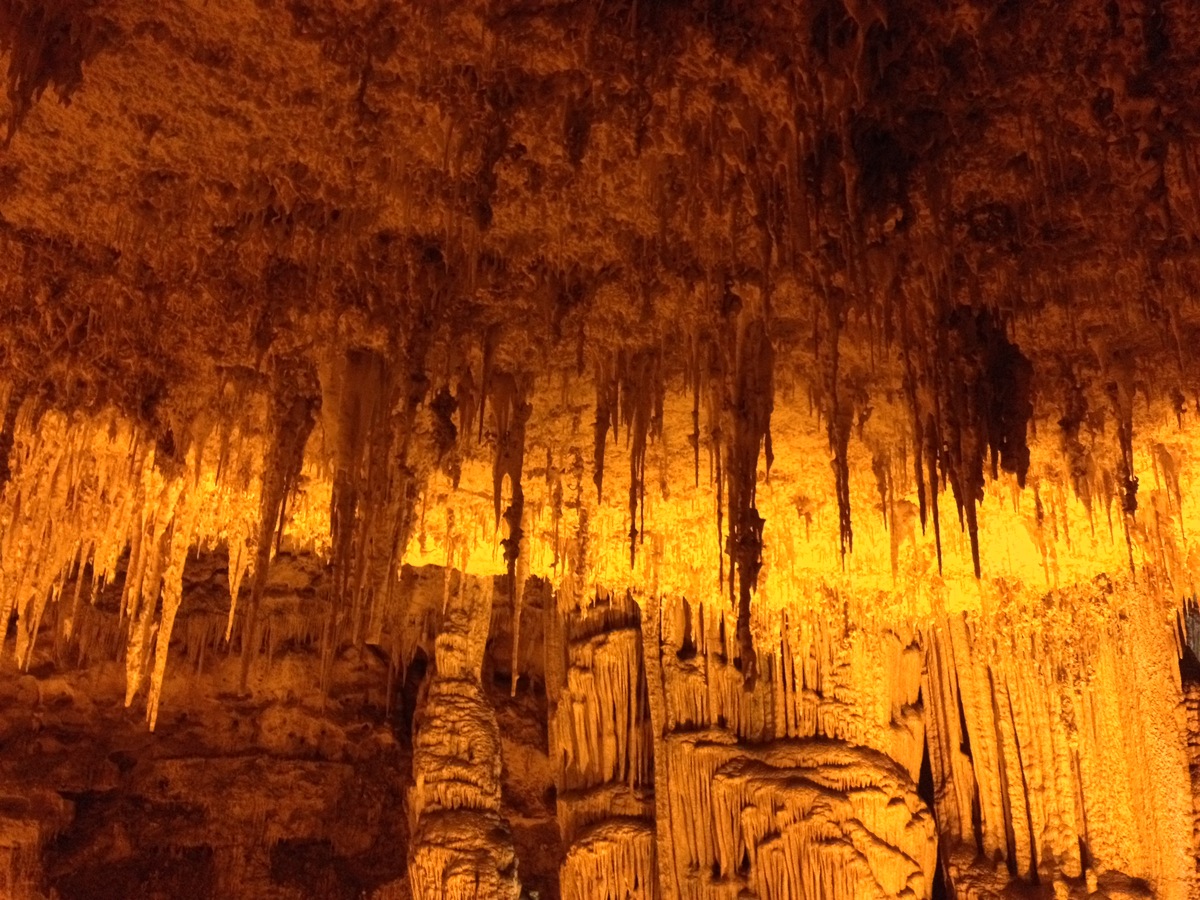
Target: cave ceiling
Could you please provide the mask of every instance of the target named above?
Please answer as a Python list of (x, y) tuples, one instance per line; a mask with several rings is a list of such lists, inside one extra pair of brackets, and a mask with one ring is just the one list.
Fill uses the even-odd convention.
[(223, 366), (256, 369), (332, 340), (390, 349), (419, 328), (431, 343), (464, 348), (490, 339), (509, 366), (543, 374), (591, 368), (601, 352), (665, 347), (672, 372), (682, 371), (688, 342), (716, 334), (744, 302), (769, 321), (780, 370), (826, 395), (831, 343), (840, 348), (839, 378), (856, 406), (899, 384), (902, 356), (924, 371), (938, 351), (936, 330), (962, 306), (990, 310), (1033, 365), (1038, 416), (1063, 416), (1065, 382), (1091, 387), (1113, 376), (1113, 359), (1135, 358), (1136, 377), (1160, 373), (1148, 395), (1191, 394), (1193, 244), (1200, 214), (1195, 175), (1197, 13), (1184, 3), (551, 3), (235, 2), (219, 4), (20, 0), (0, 14), (8, 83), (8, 138), (0, 171), (6, 285), (3, 369), (62, 408), (114, 403), (154, 425), (188, 414), (189, 385)]
[[(562, 506), (600, 526), (574, 567), (599, 584), (647, 583), (692, 594), (727, 584), (748, 653), (748, 595), (787, 565), (834, 577), (869, 570), (872, 588), (894, 589), (901, 573), (1032, 578), (1044, 589), (1154, 562), (1177, 593), (1191, 586), (1185, 490), (1197, 391), (1197, 153), (1200, 10), (1183, 2), (674, 2), (136, 2), (132, 0), (13, 0), (0, 7), (0, 46), (7, 69), (7, 134), (0, 156), (0, 353), (6, 449), (56, 415), (142, 449), (168, 481), (190, 466), (226, 471), (231, 430), (253, 445), (256, 496), (243, 502), (262, 550), (298, 484), (326, 483), (288, 521), (348, 569), (352, 532), (370, 533), (373, 503), (393, 522), (392, 559), (453, 559), (455, 492), (494, 516), (487, 565), (564, 572)], [(986, 545), (990, 534), (1021, 533), (1023, 559)], [(1108, 532), (1103, 549), (1071, 546), (1074, 531)], [(370, 446), (401, 463), (373, 476)]]

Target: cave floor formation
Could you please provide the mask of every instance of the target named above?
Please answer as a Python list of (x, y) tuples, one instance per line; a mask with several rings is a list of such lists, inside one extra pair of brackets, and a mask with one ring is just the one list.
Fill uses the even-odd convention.
[(151, 733), (137, 707), (125, 707), (118, 579), (66, 642), (45, 626), (45, 647), (22, 674), (7, 659), (0, 733), (0, 827), (5, 895), (16, 898), (217, 897), (697, 897), (1004, 897), (1190, 897), (1195, 887), (1195, 696), (1200, 696), (1200, 665), (1187, 645), (1182, 677), (1172, 634), (1142, 588), (1122, 581), (1045, 594), (1019, 623), (1010, 609), (945, 612), (918, 628), (889, 616), (853, 619), (835, 595), (776, 621), (770, 643), (759, 638), (759, 678), (749, 690), (737, 659), (736, 609), (624, 595), (593, 595), (568, 607), (536, 576), (526, 585), (516, 630), (503, 574), (480, 578), (433, 566), (403, 572), (405, 648), (343, 643), (325, 660), (328, 567), (313, 554), (281, 551), (262, 595), (261, 634), (247, 689), (239, 689), (245, 626), (225, 641), (228, 563), (224, 554), (205, 554), (187, 563), (161, 712)]

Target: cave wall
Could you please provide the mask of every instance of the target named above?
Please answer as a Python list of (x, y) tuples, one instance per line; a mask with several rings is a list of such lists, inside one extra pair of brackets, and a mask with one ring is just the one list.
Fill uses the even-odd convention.
[[(881, 896), (998, 895), (1012, 885), (1084, 896), (1089, 889), (1187, 898), (1195, 887), (1194, 808), (1180, 655), (1197, 630), (1178, 593), (1192, 583), (1189, 431), (1167, 422), (1136, 458), (1148, 506), (1127, 518), (1117, 494), (1085, 501), (1054, 480), (1057, 446), (1034, 442), (1035, 504), (1023, 503), (1014, 480), (989, 486), (978, 535), (986, 579), (976, 580), (967, 528), (943, 531), (941, 574), (933, 529), (922, 532), (899, 465), (856, 468), (850, 486), (858, 503), (874, 496), (880, 518), (861, 523), (842, 578), (817, 575), (839, 553), (837, 504), (799, 494), (805, 473), (822, 455), (823, 427), (788, 408), (778, 413), (771, 474), (759, 469), (755, 509), (766, 518), (750, 623), (756, 671), (748, 677), (737, 584), (721, 547), (719, 481), (695, 483), (696, 449), (662, 434), (641, 450), (613, 442), (597, 458), (586, 406), (531, 393), (535, 411), (524, 420), (522, 510), (513, 516), (516, 478), (495, 479), (505, 432), (493, 416), (479, 450), (463, 442), (457, 472), (430, 471), (412, 500), (402, 557), (425, 567), (381, 568), (397, 533), (369, 526), (390, 516), (363, 492), (343, 558), (331, 522), (338, 482), (320, 464), (331, 426), (317, 422), (277, 514), (262, 514), (279, 443), (251, 426), (219, 426), (177, 466), (166, 468), (119, 415), (68, 418), (51, 411), (16, 418), (1, 572), (11, 607), (4, 659), (36, 710), (39, 683), (106, 676), (71, 693), (106, 698), (126, 732), (139, 717), (151, 732), (189, 712), (195, 678), (213, 667), (227, 680), (203, 715), (213, 722), (250, 703), (259, 722), (240, 750), (272, 774), (227, 776), (253, 799), (307, 751), (293, 746), (287, 696), (306, 696), (307, 730), (324, 721), (351, 659), (359, 661), (368, 732), (389, 746), (388, 807), (371, 821), (404, 820), (351, 847), (307, 813), (268, 838), (216, 833), (217, 811), (187, 836), (173, 820), (139, 852), (109, 848), (86, 850), (135, 871), (165, 865), (164, 876), (269, 894), (292, 867), (318, 866), (330, 891), (357, 884), (386, 897), (429, 894), (447, 880), (512, 892), (534, 885), (545, 896), (641, 891), (646, 896), (782, 895), (798, 884), (809, 897), (871, 889)], [(86, 821), (127, 815), (130, 804), (188, 805), (187, 794), (211, 794), (205, 766), (184, 764), (178, 794), (135, 778), (41, 783), (37, 803), (13, 806), (11, 881), (72, 891), (69, 872), (89, 869), (61, 848)], [(327, 784), (317, 808), (343, 810), (347, 774), (335, 766), (302, 777)], [(689, 396), (664, 394), (666, 425), (691, 418)], [(103, 744), (107, 720), (90, 712), (73, 725)], [(440, 791), (437, 778), (459, 769), (472, 774)], [(77, 813), (75, 795), (105, 800)], [(374, 861), (388, 845), (392, 871)]]

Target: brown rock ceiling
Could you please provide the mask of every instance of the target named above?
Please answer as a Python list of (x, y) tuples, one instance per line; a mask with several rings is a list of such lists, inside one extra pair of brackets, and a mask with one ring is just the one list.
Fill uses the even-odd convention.
[(219, 366), (262, 366), (264, 358), (306, 351), (324, 334), (366, 343), (416, 322), (444, 342), (463, 345), (499, 328), (498, 352), (537, 370), (572, 367), (585, 347), (681, 346), (687, 338), (720, 327), (724, 290), (763, 290), (781, 363), (809, 373), (838, 326), (845, 331), (843, 373), (873, 381), (895, 366), (905, 315), (918, 359), (938, 317), (961, 303), (996, 309), (1035, 364), (1041, 403), (1062, 414), (1056, 383), (1065, 368), (1086, 384), (1121, 353), (1170, 376), (1154, 393), (1190, 388), (1191, 292), (1199, 203), (1194, 175), (1198, 14), (1188, 3), (579, 3), (156, 3), (23, 0), (6, 4), (0, 28), (8, 65), (10, 143), (4, 152), (0, 199), (7, 245), (4, 367), (61, 406), (116, 400), (150, 421), (188, 415), (185, 386)]

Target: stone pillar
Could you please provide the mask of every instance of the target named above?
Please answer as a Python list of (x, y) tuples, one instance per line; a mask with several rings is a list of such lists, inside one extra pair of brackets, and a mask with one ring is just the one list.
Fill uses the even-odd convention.
[(551, 700), (550, 747), (557, 774), (558, 818), (566, 853), (559, 875), (563, 900), (620, 900), (657, 897), (652, 757), (638, 606), (626, 596), (607, 599), (563, 613), (556, 611), (555, 633), (548, 650), (562, 657), (547, 667)]
[(750, 686), (739, 668), (736, 620), (729, 609), (710, 609), (681, 600), (664, 600), (657, 609), (659, 640), (654, 663), (660, 677), (648, 679), (655, 724), (658, 847), (671, 854), (664, 894), (686, 900), (830, 900), (834, 898), (930, 898), (937, 861), (936, 828), (931, 811), (916, 793), (924, 734), (919, 702), (921, 658), (912, 636), (893, 621), (853, 627), (843, 617), (816, 609), (806, 616), (757, 623), (758, 679)]
[(441, 632), (435, 643), (435, 672), (416, 719), (413, 758), (414, 785), (409, 795), (410, 835), (409, 880), (413, 897), (425, 900), (517, 900), (520, 894), (516, 858), (508, 825), (501, 813), (501, 743), (495, 715), (482, 691), (480, 677), (491, 615), (491, 580), (460, 579), (447, 604)]

